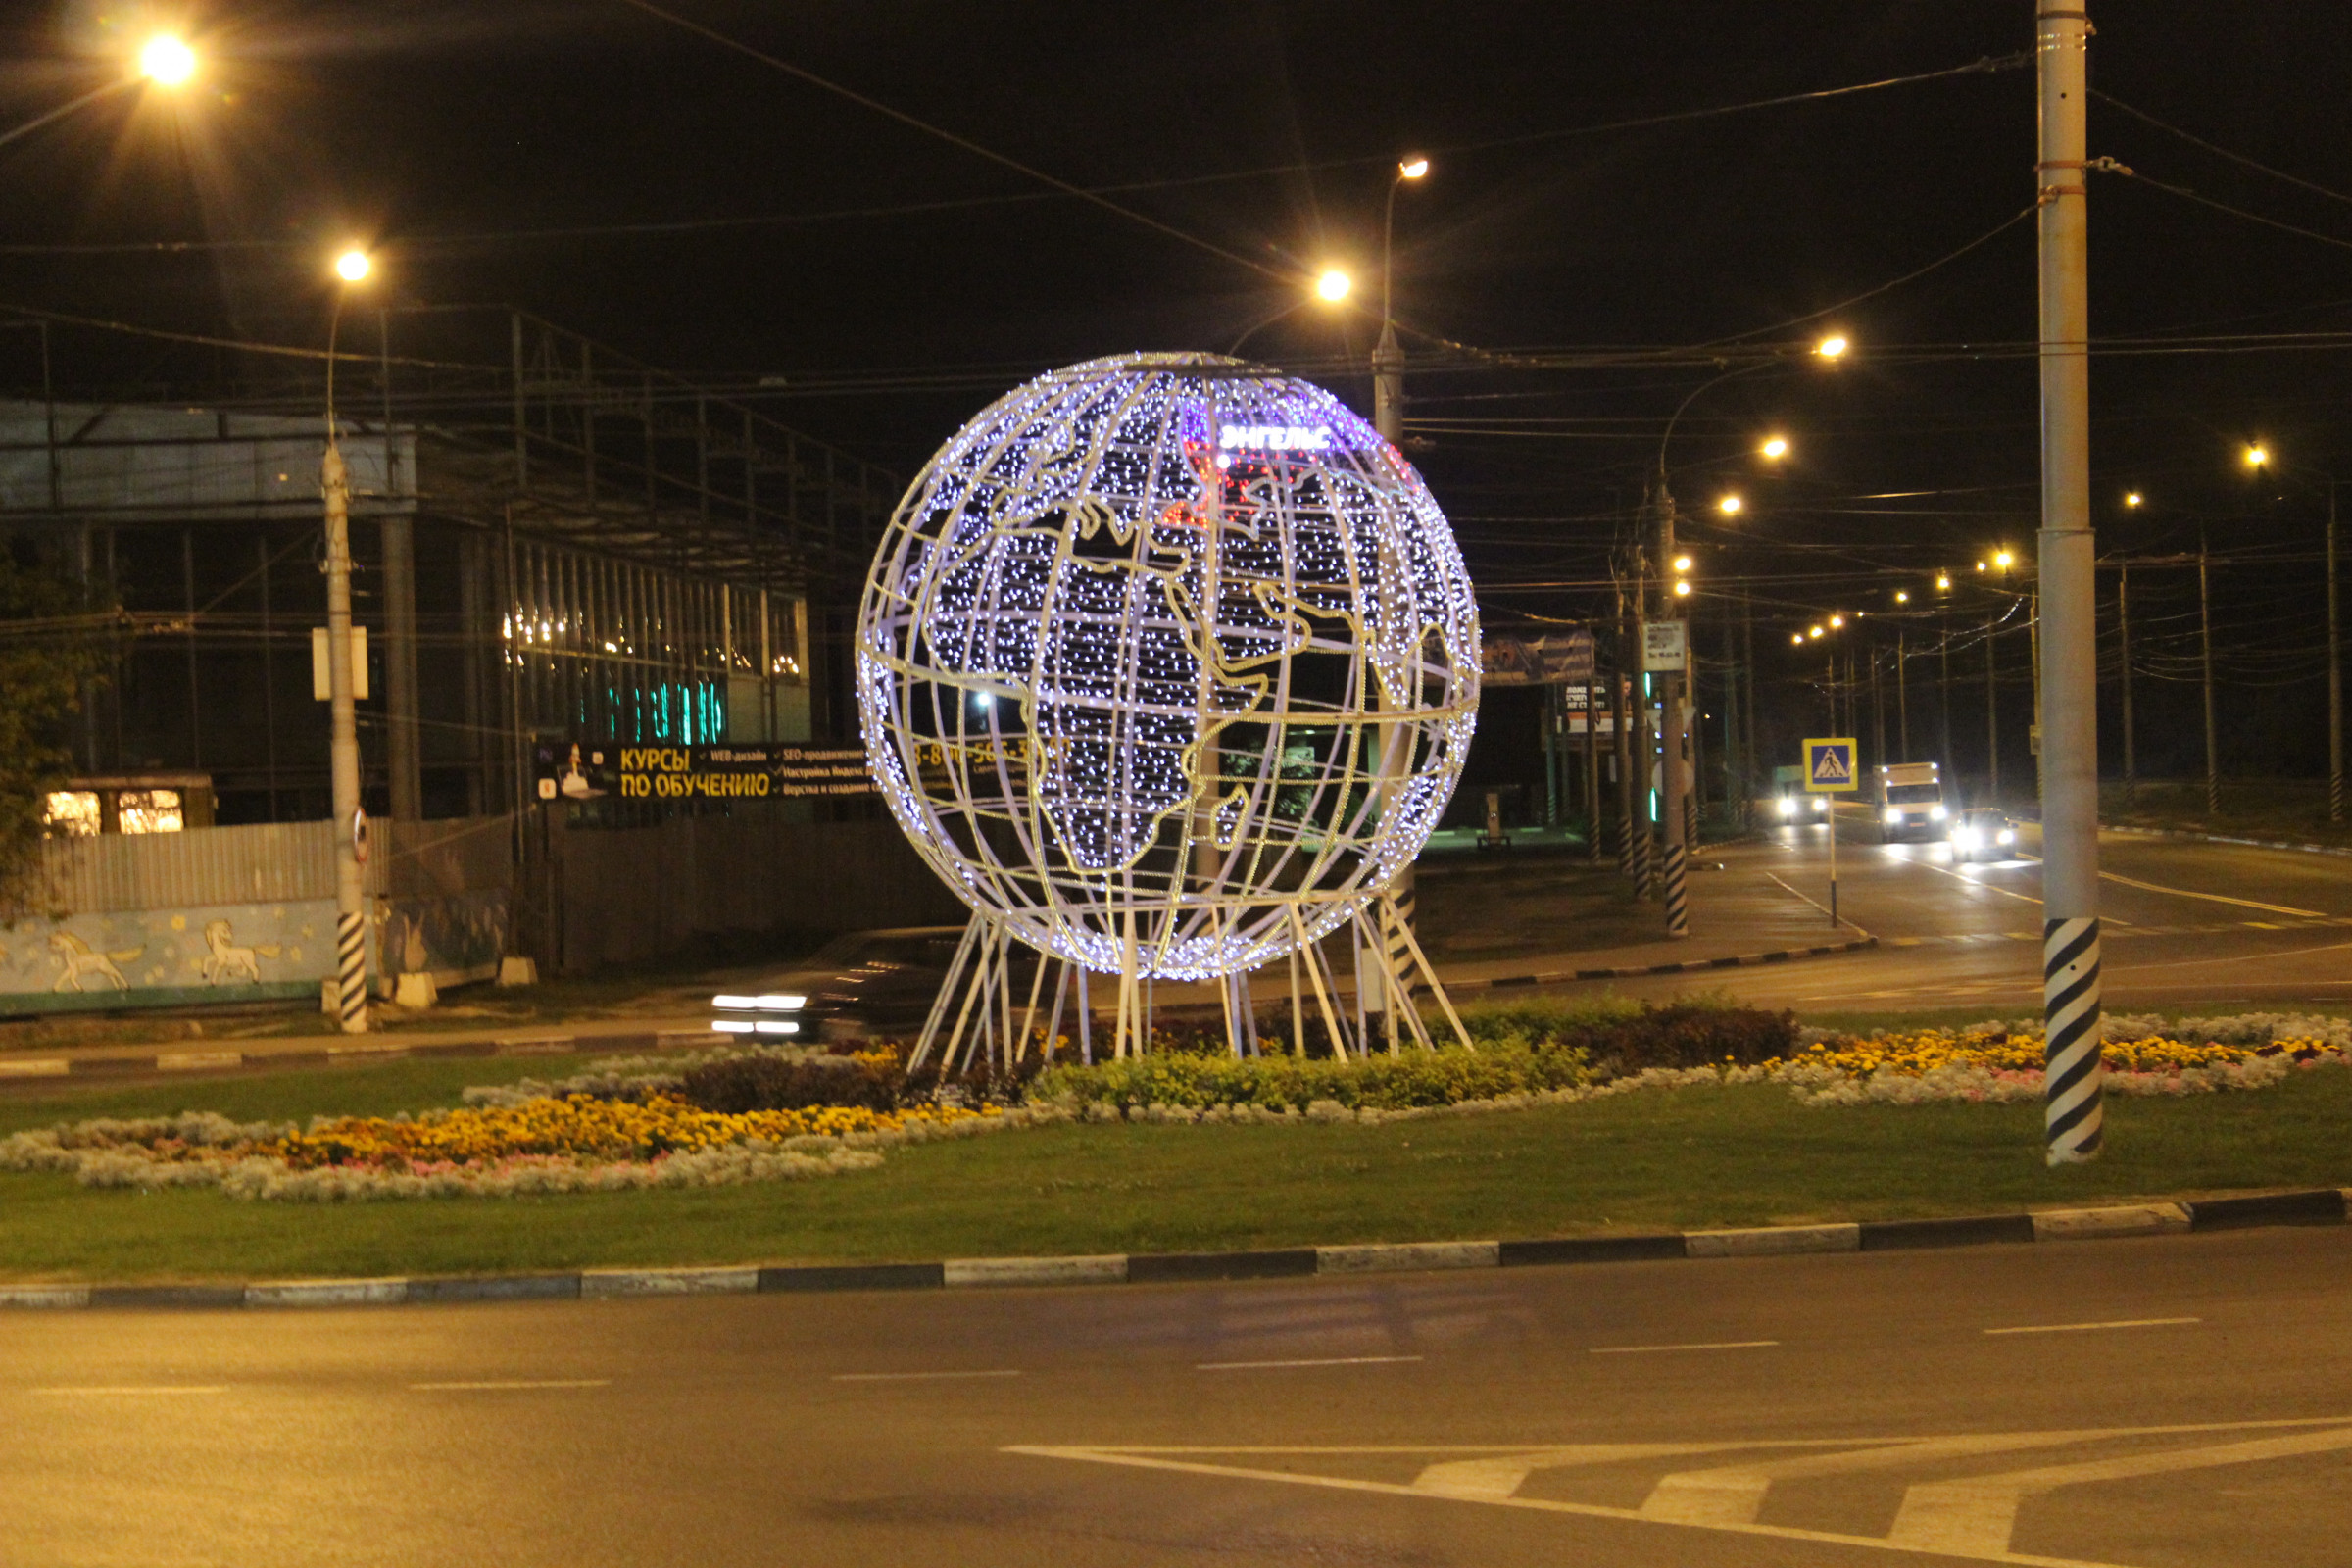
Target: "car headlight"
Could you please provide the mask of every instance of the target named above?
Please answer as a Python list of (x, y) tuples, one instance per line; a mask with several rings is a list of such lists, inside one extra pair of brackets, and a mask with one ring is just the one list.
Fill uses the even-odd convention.
[(1884, 810), (1884, 819), (1886, 824), (1893, 825), (1899, 825), (1903, 818), (1903, 813), (1899, 808), (1890, 806)]
[(1815, 815), (1827, 815), (1829, 810), (1830, 803), (1826, 796), (1816, 795), (1813, 799), (1813, 809)]
[(1779, 814), (1785, 818), (1793, 817), (1796, 813), (1796, 803), (1793, 797), (1782, 797), (1779, 803)]
[(1930, 816), (1933, 821), (1944, 821), (1948, 816), (1947, 808), (1939, 804), (1931, 808)]
[(1950, 838), (1955, 847), (1965, 849), (1975, 848), (1981, 841), (1981, 837), (1976, 830), (1964, 827), (1953, 829)]
[(2013, 845), (2016, 841), (2016, 834), (2014, 830), (2004, 829), (1997, 834), (1996, 841), (2002, 845)]

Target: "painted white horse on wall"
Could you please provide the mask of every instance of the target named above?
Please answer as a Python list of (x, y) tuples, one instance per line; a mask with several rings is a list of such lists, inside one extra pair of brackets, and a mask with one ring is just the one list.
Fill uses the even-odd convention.
[(210, 955), (200, 962), (200, 970), (208, 984), (219, 985), (234, 982), (260, 983), (258, 956), (277, 957), (281, 950), (277, 944), (237, 945), (233, 943), (231, 922), (226, 919), (216, 919), (207, 923), (203, 933)]
[(95, 951), (75, 933), (60, 930), (49, 937), (48, 946), (59, 961), (59, 972), (51, 988), (53, 992), (83, 992), (91, 989), (82, 982), (93, 975), (122, 990), (130, 990), (127, 980), (117, 966), (118, 962), (135, 960), (144, 951), (144, 947), (105, 952)]

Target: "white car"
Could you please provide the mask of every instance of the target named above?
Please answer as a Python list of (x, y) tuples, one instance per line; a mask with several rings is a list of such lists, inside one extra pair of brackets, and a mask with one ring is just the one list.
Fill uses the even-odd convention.
[(1947, 836), (1955, 862), (1981, 860), (1994, 861), (2016, 858), (2019, 836), (2016, 821), (2002, 812), (1989, 807), (1965, 809), (1953, 822)]
[(1817, 821), (1828, 819), (1830, 812), (1830, 797), (1826, 794), (1808, 794), (1785, 793), (1778, 797), (1776, 810), (1780, 821), (1792, 823), (1806, 817)]

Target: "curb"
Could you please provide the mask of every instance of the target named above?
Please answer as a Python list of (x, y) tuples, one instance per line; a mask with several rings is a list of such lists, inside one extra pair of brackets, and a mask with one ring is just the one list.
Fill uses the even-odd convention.
[(150, 1056), (56, 1057), (0, 1057), (0, 1078), (96, 1078), (131, 1074), (227, 1071), (250, 1067), (314, 1067), (406, 1058), (448, 1058), (543, 1055), (588, 1051), (648, 1052), (708, 1045), (713, 1037), (701, 1030), (665, 1030), (655, 1032), (521, 1035), (485, 1041), (387, 1043), (264, 1053), (216, 1050), (160, 1052)]
[(2339, 857), (2352, 857), (2352, 848), (2307, 842), (2264, 840), (2231, 835), (2215, 834), (2183, 829), (2161, 829), (2121, 826), (2104, 826), (2103, 831), (2126, 835), (2181, 841), (2212, 843)]
[(1877, 948), (1881, 941), (1876, 935), (1867, 933), (1846, 942), (1748, 955), (1649, 965), (1548, 971), (1517, 976), (1446, 981), (1448, 992), (1511, 989), (1578, 981), (1635, 978), (1766, 965)]
[(1549, 1239), (1355, 1245), (1219, 1252), (952, 1259), (931, 1262), (803, 1266), (616, 1269), (495, 1276), (332, 1279), (199, 1285), (0, 1284), (0, 1309), (46, 1310), (114, 1307), (154, 1309), (319, 1308), (478, 1301), (582, 1299), (716, 1295), (1210, 1282), (1657, 1260), (1774, 1256), (2082, 1241), (2289, 1225), (2334, 1225), (2352, 1222), (2352, 1190), (2328, 1188), (2203, 1200), (1943, 1218)]

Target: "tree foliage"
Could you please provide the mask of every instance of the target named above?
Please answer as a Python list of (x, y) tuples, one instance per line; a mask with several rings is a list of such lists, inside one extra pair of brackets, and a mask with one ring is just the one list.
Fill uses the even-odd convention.
[(72, 758), (65, 744), (67, 723), (77, 707), (82, 682), (100, 674), (106, 662), (99, 622), (79, 587), (20, 541), (0, 541), (0, 924), (46, 910), (49, 891), (42, 881), (40, 847), (47, 795), (71, 777)]

